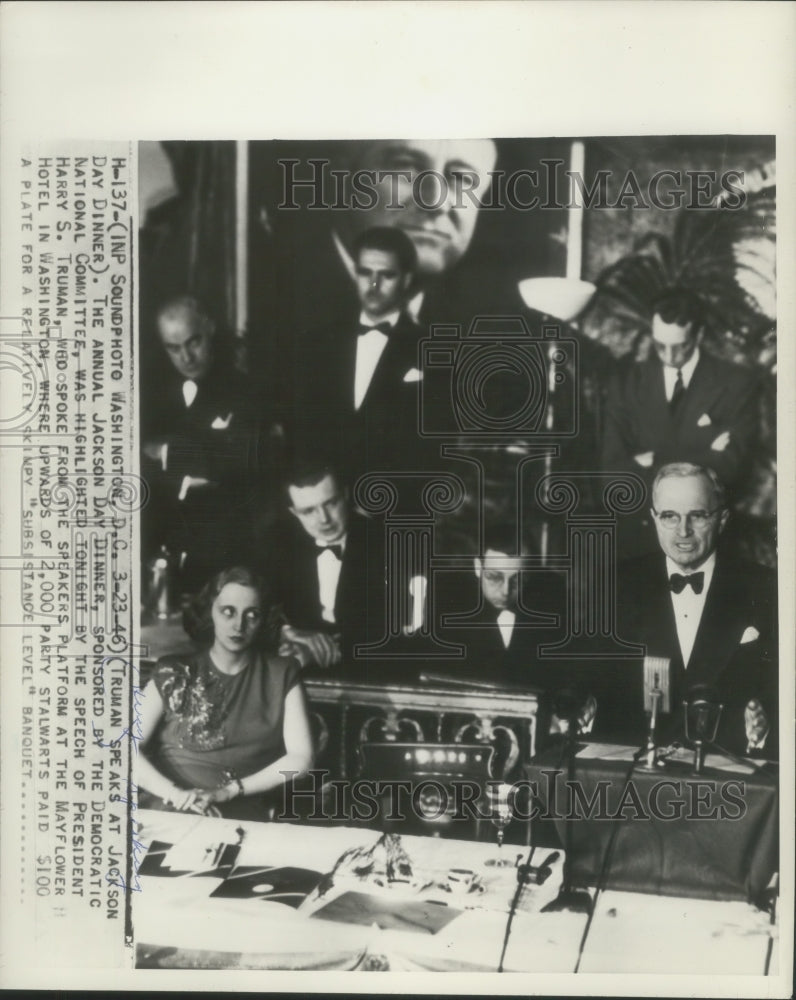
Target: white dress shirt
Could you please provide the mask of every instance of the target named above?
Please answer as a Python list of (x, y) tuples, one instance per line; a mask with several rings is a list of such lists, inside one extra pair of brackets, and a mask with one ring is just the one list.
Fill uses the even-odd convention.
[(502, 640), (505, 648), (508, 648), (510, 644), (516, 619), (516, 613), (510, 610), (504, 608), (497, 617), (497, 622), (501, 635)]
[[(679, 370), (681, 374), (684, 389), (687, 389), (692, 378), (700, 356), (699, 348), (697, 347), (691, 357)], [(663, 365), (663, 371), (666, 397), (667, 401), (671, 402), (677, 378), (678, 368), (667, 365)]]
[(666, 562), (668, 578), (674, 573), (687, 576), (694, 572), (704, 572), (703, 588), (701, 594), (695, 594), (691, 585), (687, 586), (678, 594), (670, 592), (675, 618), (678, 640), (682, 656), (683, 664), (687, 668), (694, 644), (715, 567), (716, 557), (715, 551), (702, 565), (688, 573), (667, 557)]
[[(319, 545), (319, 551), (317, 557), (317, 569), (319, 585), (319, 595), (323, 620), (332, 624), (336, 623), (335, 611), (336, 595), (342, 566), (342, 562), (330, 548)], [(344, 540), (341, 544), (345, 546)]]
[[(381, 331), (374, 328), (360, 334), (357, 339), (354, 393), (354, 406), (357, 411), (363, 402), (377, 366), (388, 340), (387, 335)], [(381, 323), (386, 322), (393, 328), (401, 315), (399, 309), (377, 320)], [(360, 316), (359, 322), (363, 326), (375, 326), (374, 322), (364, 311)]]
[(198, 387), (195, 381), (188, 379), (182, 383), (182, 393), (186, 408), (190, 408), (196, 397), (198, 391)]

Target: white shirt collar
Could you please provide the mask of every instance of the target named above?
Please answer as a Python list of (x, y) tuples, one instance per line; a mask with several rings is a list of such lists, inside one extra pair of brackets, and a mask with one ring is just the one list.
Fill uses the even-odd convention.
[(510, 645), (514, 627), (516, 620), (516, 613), (508, 609), (504, 609), (497, 615), (497, 622), (498, 626), (505, 649)]
[[(684, 388), (688, 388), (701, 354), (698, 346), (692, 355), (689, 359), (679, 370), (681, 374)], [(663, 365), (664, 376), (667, 398), (671, 398), (677, 377), (678, 368), (671, 366)]]
[(339, 545), (345, 553), (347, 534), (341, 537), (338, 541), (331, 543), (327, 543), (314, 539), (315, 544), (318, 550), (317, 556), (327, 549)]
[(703, 587), (698, 595), (689, 587), (684, 587), (680, 593), (670, 592), (671, 603), (674, 614), (677, 637), (684, 667), (688, 668), (695, 644), (713, 575), (716, 557), (714, 552), (702, 565), (684, 574), (681, 568), (667, 557), (667, 569), (670, 575), (674, 573), (689, 576), (700, 572), (704, 573)]
[(363, 326), (371, 328), (375, 327), (377, 323), (387, 323), (392, 327), (396, 326), (402, 310), (398, 309), (376, 320), (368, 316), (363, 310), (360, 314), (359, 323)]
[(196, 382), (190, 379), (188, 379), (183, 381), (182, 388), (182, 393), (186, 408), (190, 408), (196, 397), (198, 390), (198, 386)]

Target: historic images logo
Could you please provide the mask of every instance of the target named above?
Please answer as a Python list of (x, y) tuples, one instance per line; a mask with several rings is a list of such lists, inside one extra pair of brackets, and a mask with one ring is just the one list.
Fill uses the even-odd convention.
[(720, 205), (731, 210), (743, 208), (747, 198), (744, 170), (687, 170), (663, 169), (641, 179), (632, 169), (620, 174), (606, 169), (598, 170), (587, 180), (580, 172), (567, 169), (562, 159), (541, 159), (540, 169), (490, 170), (484, 175), (464, 167), (451, 174), (434, 169), (336, 169), (328, 158), (311, 158), (305, 162), (287, 157), (278, 161), (282, 171), (282, 195), (279, 210), (363, 211), (419, 209), (428, 212), (438, 211), (444, 206), (457, 210), (473, 207), (485, 211), (527, 211), (581, 208), (592, 209), (708, 209)]

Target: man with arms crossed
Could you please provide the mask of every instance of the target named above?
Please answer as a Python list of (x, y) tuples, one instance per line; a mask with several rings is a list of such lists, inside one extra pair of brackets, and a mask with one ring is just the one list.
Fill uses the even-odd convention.
[[(644, 361), (631, 363), (614, 381), (608, 392), (601, 463), (605, 471), (634, 471), (650, 486), (658, 469), (671, 461), (687, 461), (714, 469), (726, 488), (733, 488), (748, 473), (758, 419), (758, 382), (754, 372), (711, 355), (701, 345), (704, 309), (698, 297), (686, 288), (673, 287), (662, 291), (653, 304), (651, 355)], [(621, 552), (627, 556), (655, 550), (655, 540), (651, 520), (646, 512), (620, 525)]]

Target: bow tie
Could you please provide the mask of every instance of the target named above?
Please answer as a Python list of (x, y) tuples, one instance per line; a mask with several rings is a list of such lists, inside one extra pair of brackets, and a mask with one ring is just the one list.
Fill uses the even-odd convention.
[(340, 561), (342, 561), (343, 549), (342, 544), (334, 544), (327, 546), (321, 546), (319, 555), (325, 552), (330, 552)]
[(357, 335), (362, 335), (374, 330), (381, 332), (386, 336), (390, 336), (394, 329), (393, 325), (386, 321), (382, 321), (378, 323), (370, 325), (360, 324), (357, 329)]
[(701, 594), (704, 583), (704, 572), (699, 571), (688, 575), (684, 575), (677, 573), (673, 573), (669, 579), (669, 586), (671, 591), (676, 594), (680, 594), (684, 590), (686, 586), (690, 585), (696, 595)]

